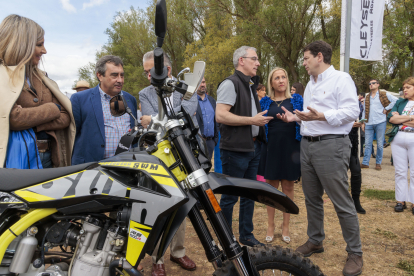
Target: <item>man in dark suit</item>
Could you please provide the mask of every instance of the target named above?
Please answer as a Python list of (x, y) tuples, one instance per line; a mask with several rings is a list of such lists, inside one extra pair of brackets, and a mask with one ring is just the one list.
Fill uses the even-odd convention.
[(206, 92), (206, 82), (204, 77), (197, 91), (198, 104), (196, 113), (196, 117), (199, 127), (201, 134), (206, 141), (208, 150), (208, 156), (209, 160), (211, 160), (214, 149), (218, 142), (219, 130), (218, 125), (215, 119), (216, 102), (213, 97), (209, 96)]
[(115, 154), (119, 141), (124, 134), (135, 125), (134, 119), (127, 114), (117, 117), (113, 117), (110, 112), (110, 99), (114, 96), (121, 94), (125, 98), (126, 102), (133, 114), (137, 114), (137, 103), (135, 98), (127, 92), (121, 90), (124, 83), (124, 73), (122, 60), (118, 57), (109, 55), (99, 59), (96, 64), (96, 75), (100, 83), (96, 87), (74, 94), (71, 98), (73, 115), (75, 119), (76, 127), (76, 134), (72, 159), (72, 165), (80, 164), (88, 162), (99, 161), (105, 158), (111, 157)]

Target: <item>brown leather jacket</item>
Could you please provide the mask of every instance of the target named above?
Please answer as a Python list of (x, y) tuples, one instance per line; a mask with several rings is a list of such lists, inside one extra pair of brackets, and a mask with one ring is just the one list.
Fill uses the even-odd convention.
[[(72, 113), (71, 104), (69, 99), (64, 94), (60, 92), (56, 83), (45, 76), (32, 76), (32, 85), (38, 94), (27, 87), (23, 87), (17, 100), (12, 107), (9, 116), (9, 128), (12, 130), (21, 130), (30, 128), (34, 128), (35, 132), (44, 131), (53, 137), (51, 147), (53, 167), (70, 166), (71, 157), (76, 128)], [(56, 103), (62, 107), (60, 111)], [(5, 160), (0, 160), (2, 165)]]

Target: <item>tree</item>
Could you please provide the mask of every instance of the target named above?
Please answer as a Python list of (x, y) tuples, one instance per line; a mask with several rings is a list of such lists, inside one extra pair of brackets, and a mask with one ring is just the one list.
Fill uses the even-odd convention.
[[(309, 81), (309, 76), (302, 65), (303, 57), (302, 49), (310, 42), (321, 39), (331, 44), (333, 51), (332, 64), (339, 70), (339, 53), (341, 18), (341, 0), (214, 0), (168, 0), (167, 5), (167, 32), (164, 42), (163, 49), (171, 58), (173, 69), (172, 74), (176, 75), (184, 67), (192, 68), (195, 61), (202, 60), (207, 64), (205, 75), (208, 84), (207, 88), (210, 95), (215, 95), (217, 85), (226, 77), (235, 72), (232, 58), (234, 50), (244, 45), (256, 47), (261, 65), (257, 71), (262, 83), (266, 84), (269, 73), (276, 66), (285, 68), (288, 72), (291, 83), (298, 82), (305, 84)], [(367, 91), (369, 78), (380, 78), (382, 87), (394, 91), (400, 87), (403, 80), (414, 72), (414, 2), (410, 0), (389, 0), (385, 6), (383, 39), (384, 59), (379, 62), (370, 62), (350, 59), (350, 73), (360, 91)], [(154, 30), (155, 1), (145, 10), (131, 8), (127, 11), (116, 13), (114, 20), (106, 31), (108, 42), (97, 54), (97, 58), (107, 54), (120, 56), (124, 60), (125, 80), (124, 89), (138, 98), (139, 91), (149, 85), (147, 78), (142, 75), (143, 69), (142, 58), (145, 53), (154, 49), (156, 45)], [(93, 65), (90, 64), (79, 69), (79, 76), (86, 79), (94, 80)]]
[(99, 82), (95, 74), (95, 64), (90, 62), (86, 65), (78, 69), (78, 81), (77, 79), (74, 83), (74, 87), (79, 80), (84, 80), (88, 82), (90, 86), (91, 87), (95, 87)]

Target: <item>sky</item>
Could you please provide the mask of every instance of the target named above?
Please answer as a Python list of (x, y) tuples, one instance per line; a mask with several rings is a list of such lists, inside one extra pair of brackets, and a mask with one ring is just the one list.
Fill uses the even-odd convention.
[(0, 0), (0, 21), (11, 14), (17, 14), (31, 19), (38, 23), (45, 31), (45, 45), (47, 52), (43, 57), (43, 65), (39, 67), (48, 73), (49, 78), (57, 82), (62, 92), (73, 92), (72, 88), (77, 76), (78, 68), (91, 62), (95, 62), (95, 53), (108, 41), (108, 37), (104, 32), (110, 25), (113, 20), (116, 13), (129, 10), (131, 6), (142, 9), (148, 7), (149, 0), (35, 0)]

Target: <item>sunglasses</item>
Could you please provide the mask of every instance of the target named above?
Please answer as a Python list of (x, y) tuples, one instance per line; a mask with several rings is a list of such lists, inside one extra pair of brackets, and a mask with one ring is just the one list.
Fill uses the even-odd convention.
[(369, 85), (373, 85), (379, 83), (377, 82), (370, 82)]

